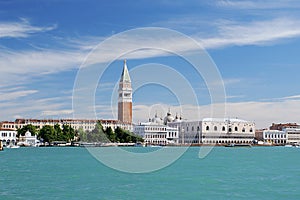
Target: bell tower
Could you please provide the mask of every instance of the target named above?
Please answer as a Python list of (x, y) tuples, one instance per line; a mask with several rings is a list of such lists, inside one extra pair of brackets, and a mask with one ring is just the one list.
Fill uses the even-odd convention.
[(126, 60), (124, 60), (124, 62), (123, 71), (120, 79), (119, 86), (118, 95), (119, 93), (118, 102), (118, 120), (122, 122), (130, 123), (131, 125), (132, 121), (132, 92), (131, 81), (127, 67)]

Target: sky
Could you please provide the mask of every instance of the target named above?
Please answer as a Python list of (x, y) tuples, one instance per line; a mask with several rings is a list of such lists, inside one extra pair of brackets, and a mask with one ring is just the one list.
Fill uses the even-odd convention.
[[(295, 0), (239, 1), (230, 0), (188, 1), (165, 0), (161, 1), (132, 1), (34, 0), (2, 0), (0, 6), (0, 121), (13, 120), (17, 118), (40, 118), (44, 119), (82, 117), (88, 117), (84, 115), (75, 115), (74, 102), (86, 100), (86, 107), (82, 110), (76, 110), (76, 114), (87, 112), (100, 119), (116, 119), (117, 98), (116, 93), (118, 81), (122, 72), (123, 60), (127, 58), (127, 66), (132, 75), (133, 95), (133, 122), (145, 121), (156, 113), (163, 118), (169, 109), (173, 115), (177, 114), (188, 120), (198, 120), (210, 116), (239, 118), (255, 122), (258, 129), (268, 127), (271, 123), (300, 122), (300, 76), (300, 2)], [(208, 85), (205, 77), (197, 72), (193, 66), (178, 54), (195, 55), (199, 52), (183, 38), (172, 35), (159, 35), (149, 32), (134, 34), (129, 30), (148, 30), (147, 27), (156, 27), (174, 31), (191, 39), (201, 46), (200, 53), (205, 52), (205, 58), (209, 58), (211, 66), (215, 67), (222, 80), (222, 87), (224, 86), (226, 103), (212, 101), (212, 82)], [(89, 81), (97, 80), (91, 101), (87, 101), (86, 93), (80, 92), (78, 84), (80, 73), (88, 73), (81, 85), (88, 86)], [(147, 46), (157, 46), (163, 49), (140, 49), (135, 52), (125, 52), (134, 45)], [(95, 72), (103, 63), (109, 63), (101, 77)], [(108, 50), (103, 52), (100, 48), (108, 39), (112, 39)], [(217, 111), (225, 105), (225, 113)], [(186, 94), (192, 88), (193, 97)], [(215, 115), (211, 114), (211, 107), (215, 108)], [(81, 96), (74, 101), (74, 94)], [(164, 86), (159, 81), (167, 81)], [(170, 48), (170, 52), (163, 51)]]

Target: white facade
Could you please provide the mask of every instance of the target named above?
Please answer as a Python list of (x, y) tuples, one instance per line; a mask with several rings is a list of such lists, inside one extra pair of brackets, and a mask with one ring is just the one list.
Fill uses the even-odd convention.
[(159, 145), (178, 144), (178, 136), (179, 136), (177, 128), (174, 128), (164, 125), (162, 119), (158, 118), (157, 117), (157, 116), (151, 120), (150, 121), (145, 123), (141, 123), (138, 125), (134, 126), (134, 133), (141, 136), (144, 140), (146, 144), (157, 145)]
[(7, 145), (11, 143), (15, 144), (17, 139), (17, 131), (12, 129), (5, 129), (1, 128), (0, 131), (0, 140), (1, 140), (3, 145)]
[(286, 144), (287, 142), (287, 135), (285, 131), (273, 130), (264, 130), (263, 133), (263, 141), (264, 143), (275, 144)]
[(205, 118), (202, 122), (202, 126), (201, 143), (208, 144), (213, 143), (220, 144), (237, 143), (241, 144), (245, 143), (249, 144), (252, 143), (255, 136), (255, 125), (253, 122), (249, 122), (244, 120), (233, 118), (217, 119), (219, 118)]
[(224, 144), (235, 143), (246, 144), (252, 143), (255, 136), (255, 123), (239, 119), (234, 119), (228, 118), (224, 119), (212, 118), (206, 118), (201, 121), (188, 121), (172, 122), (168, 123), (168, 126), (177, 127), (179, 131), (179, 142), (182, 144), (197, 144), (195, 143), (204, 144)]
[(177, 129), (179, 133), (179, 143), (182, 144), (199, 144), (200, 142), (201, 126), (201, 121), (175, 121), (167, 123), (169, 124), (167, 125), (174, 128), (178, 128)]
[(27, 131), (24, 136), (20, 136), (19, 139), (18, 145), (31, 146), (36, 146), (38, 145), (38, 141), (36, 135), (32, 135), (32, 133), (28, 131)]
[(295, 143), (300, 144), (300, 129), (298, 128), (285, 128), (287, 129), (282, 130), (286, 132), (287, 136), (287, 143)]

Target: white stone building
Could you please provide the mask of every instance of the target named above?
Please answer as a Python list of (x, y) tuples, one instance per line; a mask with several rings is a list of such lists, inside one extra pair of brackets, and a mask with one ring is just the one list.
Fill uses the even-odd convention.
[(266, 144), (272, 144), (283, 145), (287, 143), (287, 136), (286, 131), (272, 130), (264, 130), (263, 133), (263, 142)]
[(201, 121), (175, 121), (166, 123), (171, 127), (178, 128), (179, 134), (179, 142), (182, 144), (228, 144), (233, 143), (244, 144), (248, 144), (252, 143), (255, 136), (255, 125), (253, 122), (249, 122), (244, 120), (233, 118), (227, 118), (223, 119), (215, 118), (206, 118)]
[(17, 131), (13, 129), (8, 129), (0, 128), (0, 140), (1, 140), (3, 145), (5, 146), (11, 144), (15, 144), (17, 140)]
[(283, 130), (286, 134), (287, 136), (287, 143), (292, 144), (300, 144), (300, 128), (287, 128)]
[(149, 122), (139, 124), (134, 126), (134, 133), (141, 136), (146, 144), (155, 145), (161, 145), (178, 144), (178, 129), (167, 126), (163, 124), (163, 120), (157, 117), (157, 115), (156, 114), (155, 118), (149, 120)]
[(252, 143), (255, 136), (255, 125), (253, 122), (249, 122), (244, 120), (233, 118), (227, 118), (223, 119), (215, 118), (206, 118), (202, 120), (201, 143), (208, 144), (214, 143), (218, 144), (222, 144), (237, 143), (242, 144), (246, 143), (248, 144)]
[(175, 128), (177, 128), (177, 129), (179, 133), (179, 143), (182, 144), (200, 144), (201, 140), (199, 139), (201, 134), (201, 121), (185, 121), (177, 120), (179, 121), (168, 122), (168, 126)]
[(36, 135), (32, 135), (32, 133), (28, 131), (27, 131), (24, 136), (20, 136), (19, 139), (18, 145), (21, 146), (38, 146), (39, 144), (39, 139), (38, 141)]

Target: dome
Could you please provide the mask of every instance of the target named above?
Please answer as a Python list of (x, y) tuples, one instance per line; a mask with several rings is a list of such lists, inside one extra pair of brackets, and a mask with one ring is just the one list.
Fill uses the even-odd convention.
[(152, 118), (152, 122), (158, 124), (163, 124), (163, 120), (157, 116), (157, 115), (156, 113), (154, 118)]
[(166, 117), (164, 119), (164, 124), (167, 124), (169, 122), (173, 122), (174, 121), (174, 117), (172, 116), (170, 112), (168, 112)]
[(180, 122), (181, 120), (181, 116), (179, 119), (177, 113), (174, 120), (174, 122)]

